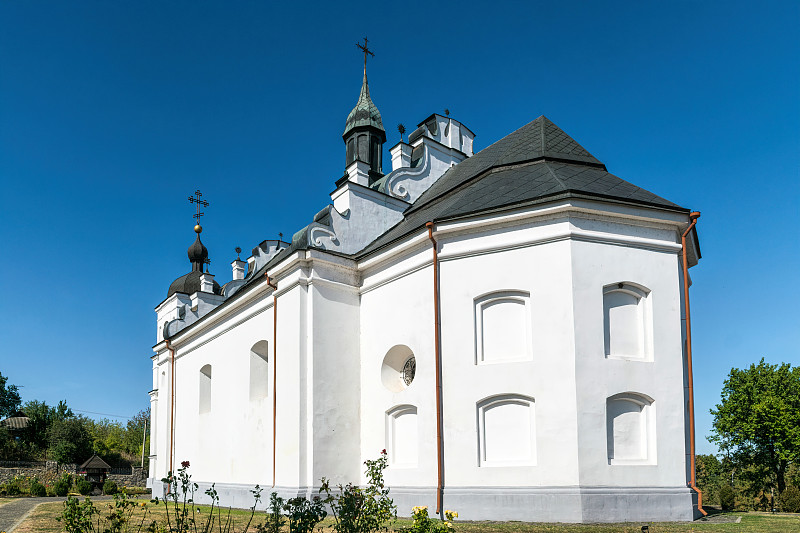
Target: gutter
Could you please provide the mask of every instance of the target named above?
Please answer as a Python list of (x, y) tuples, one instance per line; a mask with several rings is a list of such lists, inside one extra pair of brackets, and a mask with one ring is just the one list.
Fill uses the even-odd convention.
[(692, 212), (689, 216), (691, 223), (681, 236), (683, 283), (685, 314), (686, 326), (685, 325), (688, 383), (688, 396), (690, 443), (690, 479), (688, 485), (698, 494), (698, 509), (704, 517), (708, 513), (702, 509), (702, 493), (696, 485), (695, 429), (692, 357), (691, 328), (689, 296), (688, 263), (686, 243), (686, 238), (695, 226), (700, 216), (700, 212)]
[(171, 385), (170, 390), (171, 394), (170, 403), (170, 430), (169, 475), (171, 476), (173, 471), (174, 445), (174, 425), (175, 403), (175, 349), (172, 347), (169, 339), (165, 339), (166, 347), (170, 352), (171, 356)]
[(436, 432), (437, 454), (437, 475), (436, 512), (444, 521), (443, 512), (444, 466), (443, 425), (442, 400), (442, 370), (440, 348), (441, 344), (440, 333), (440, 309), (439, 305), (440, 299), (438, 245), (433, 236), (434, 222), (427, 222), (428, 237), (432, 244), (433, 256), (433, 274), (434, 296), (433, 294), (435, 344), (434, 348), (435, 360), (436, 404), (436, 410), (437, 428)]
[(276, 483), (276, 427), (277, 399), (276, 387), (277, 383), (277, 319), (278, 304), (277, 291), (277, 286), (273, 284), (266, 270), (264, 274), (267, 281), (267, 285), (273, 289), (273, 379), (273, 438), (272, 463), (273, 479), (272, 486), (275, 487)]

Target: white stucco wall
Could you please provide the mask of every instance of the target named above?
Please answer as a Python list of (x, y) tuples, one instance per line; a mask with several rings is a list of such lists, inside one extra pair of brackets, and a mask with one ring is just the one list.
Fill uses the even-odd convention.
[[(646, 516), (662, 519), (689, 519), (692, 502), (686, 484), (684, 385), (680, 282), (676, 238), (681, 215), (587, 202), (563, 203), (438, 225), (435, 229), (440, 261), (441, 342), (445, 463), (445, 499), (468, 519), (490, 518), (573, 521), (634, 519)], [(356, 263), (321, 251), (300, 252), (276, 268), (278, 318), (276, 487), (297, 493), (313, 493), (324, 475), (335, 483), (364, 482), (363, 461), (377, 457), (383, 448), (402, 454), (393, 458), (385, 477), (400, 505), (433, 505), (437, 477), (432, 246), (424, 230), (387, 250)], [(257, 483), (269, 487), (272, 479), (272, 373), (267, 398), (249, 399), (249, 349), (261, 339), (273, 346), (273, 292), (263, 287), (191, 330), (177, 335), (175, 461), (190, 460), (195, 481), (223, 485), (232, 502), (249, 504), (248, 489)], [(646, 288), (649, 354), (638, 361), (605, 356), (603, 288), (621, 282)], [(647, 399), (648, 443), (642, 461), (609, 464), (607, 400), (631, 392)], [(157, 479), (168, 469), (169, 353), (161, 344), (156, 367), (154, 449)], [(417, 376), (409, 386), (387, 386), (384, 359), (388, 353), (415, 356)], [(211, 413), (198, 414), (199, 371), (207, 363), (212, 366)], [(636, 417), (621, 409), (619, 450), (635, 450)], [(480, 342), (490, 351), (483, 357)]]

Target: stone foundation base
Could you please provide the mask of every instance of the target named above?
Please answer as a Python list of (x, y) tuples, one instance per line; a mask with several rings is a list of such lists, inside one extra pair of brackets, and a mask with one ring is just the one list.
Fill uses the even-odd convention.
[[(452, 487), (444, 489), (444, 508), (457, 511), (461, 520), (476, 520), (585, 523), (604, 522), (653, 522), (692, 521), (697, 517), (696, 493), (685, 487), (508, 487)], [(428, 487), (392, 487), (390, 495), (397, 506), (399, 516), (410, 516), (412, 506), (427, 505), (431, 516), (436, 512), (436, 489)], [(216, 483), (215, 487), (220, 498), (221, 505), (237, 508), (250, 508), (253, 504), (252, 486)], [(284, 498), (302, 496), (311, 497), (319, 495), (319, 487), (263, 487), (259, 509), (265, 509), (272, 491)], [(195, 494), (195, 501), (202, 504), (210, 504), (210, 498), (203, 493), (211, 484), (198, 482), (200, 487)], [(150, 479), (147, 484), (153, 488), (153, 495), (163, 499), (164, 488), (161, 482)]]

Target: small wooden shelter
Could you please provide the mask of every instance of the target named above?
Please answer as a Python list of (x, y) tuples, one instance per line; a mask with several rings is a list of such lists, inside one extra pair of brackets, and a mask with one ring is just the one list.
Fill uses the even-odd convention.
[(84, 476), (86, 480), (96, 484), (102, 485), (105, 481), (108, 474), (111, 470), (111, 466), (95, 454), (79, 467), (79, 473)]

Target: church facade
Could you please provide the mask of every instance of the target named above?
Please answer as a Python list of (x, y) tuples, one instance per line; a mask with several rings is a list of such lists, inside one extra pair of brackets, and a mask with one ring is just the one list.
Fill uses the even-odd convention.
[(379, 111), (371, 99), (365, 71), (359, 101), (347, 119), (344, 135), (346, 171), (325, 207), (287, 242), (266, 240), (232, 263), (232, 280), (222, 285), (202, 267), (208, 253), (199, 236), (188, 252), (193, 271), (175, 280), (157, 309), (157, 341), (152, 358), (150, 481), (155, 496), (163, 495), (162, 477), (186, 460), (202, 490), (213, 482), (225, 505), (250, 507), (255, 483), (286, 496), (316, 495), (323, 475), (336, 483), (364, 483), (363, 462), (387, 450), (389, 466), (384, 475), (402, 516), (415, 504), (454, 509), (466, 520), (585, 521), (692, 520), (698, 510), (693, 471), (690, 332), (686, 322), (685, 274), (700, 258), (694, 213), (608, 173), (606, 166), (547, 118), (541, 116), (473, 155), (473, 131), (452, 117), (433, 114), (390, 150), (392, 172), (381, 173), (385, 136)]

